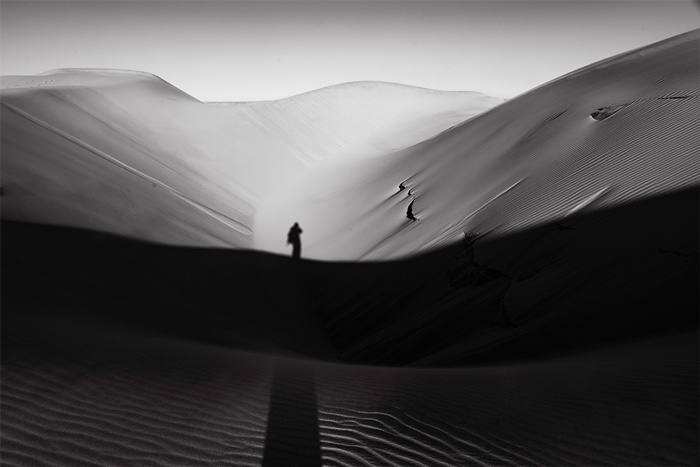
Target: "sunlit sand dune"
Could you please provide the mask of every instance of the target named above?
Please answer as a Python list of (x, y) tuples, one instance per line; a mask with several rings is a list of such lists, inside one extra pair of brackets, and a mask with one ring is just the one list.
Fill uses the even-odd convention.
[[(565, 216), (582, 209), (596, 209), (700, 183), (697, 161), (700, 119), (700, 50), (697, 31), (581, 69), (509, 101), (469, 121), (403, 151), (377, 160), (326, 162), (286, 184), (260, 207), (255, 223), (255, 245), (269, 251), (284, 253), (283, 228), (297, 221), (304, 227), (307, 256), (322, 259), (382, 259), (399, 257), (458, 240), (464, 230), (497, 234)], [(418, 222), (407, 219), (409, 205)]]
[[(2, 354), (0, 433), (3, 466), (175, 465), (302, 466), (698, 465), (700, 459), (698, 323), (700, 196), (698, 190), (698, 30), (586, 67), (492, 108), (499, 101), (474, 93), (443, 93), (384, 83), (351, 83), (272, 102), (203, 104), (150, 74), (123, 71), (62, 70), (35, 77), (4, 77), (2, 84)], [(304, 228), (302, 261), (289, 258), (284, 235), (295, 220)]]
[[(316, 160), (330, 157), (365, 141), (373, 148), (362, 154), (375, 155), (413, 144), (496, 104), (501, 101), (477, 93), (439, 92), (383, 83), (354, 83), (325, 89), (279, 101), (231, 105), (206, 105), (150, 74), (114, 70), (59, 70), (36, 77), (3, 77), (3, 218), (99, 229), (138, 238), (183, 245), (252, 247), (253, 222), (258, 204), (286, 180)], [(377, 136), (383, 129), (404, 128), (408, 122), (421, 128), (405, 137)]]
[[(4, 218), (97, 228), (134, 237), (185, 245), (250, 247), (285, 254), (285, 232), (295, 221), (303, 225), (305, 256), (320, 259), (377, 259), (397, 257), (457, 240), (464, 229), (498, 233), (567, 215), (581, 209), (610, 205), (698, 183), (694, 149), (698, 147), (698, 50), (697, 33), (690, 33), (576, 71), (469, 120), (499, 101), (476, 93), (445, 93), (385, 83), (349, 83), (277, 101), (226, 105), (205, 105), (149, 74), (113, 71), (61, 71), (34, 78), (8, 76), (3, 82)], [(409, 205), (418, 221), (406, 219)]]

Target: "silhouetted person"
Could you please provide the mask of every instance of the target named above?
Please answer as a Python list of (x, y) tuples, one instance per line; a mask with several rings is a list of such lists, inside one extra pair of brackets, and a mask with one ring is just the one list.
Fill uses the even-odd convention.
[(301, 243), (300, 234), (303, 232), (298, 223), (295, 223), (290, 229), (288, 233), (288, 238), (287, 243), (293, 245), (292, 257), (296, 259), (300, 259), (301, 247)]

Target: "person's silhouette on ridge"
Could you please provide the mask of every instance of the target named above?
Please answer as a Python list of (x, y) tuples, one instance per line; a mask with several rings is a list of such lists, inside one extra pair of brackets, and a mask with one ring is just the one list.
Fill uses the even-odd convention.
[(303, 232), (298, 223), (295, 222), (293, 226), (289, 229), (287, 243), (293, 245), (292, 257), (299, 260), (301, 251), (301, 243), (300, 234)]

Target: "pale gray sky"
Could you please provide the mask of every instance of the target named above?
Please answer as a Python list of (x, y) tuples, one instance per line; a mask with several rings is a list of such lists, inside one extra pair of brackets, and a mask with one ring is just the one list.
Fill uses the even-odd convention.
[(151, 72), (203, 101), (242, 101), (276, 99), (343, 82), (363, 80), (380, 80), (444, 90), (473, 90), (507, 99), (592, 62), (698, 28), (700, 12), (695, 2), (688, 0), (656, 0), (592, 1), (567, 0), (409, 1), (394, 0), (380, 1), (164, 1), (3, 1), (0, 5), (0, 71), (1, 75), (36, 74), (57, 68), (119, 68)]

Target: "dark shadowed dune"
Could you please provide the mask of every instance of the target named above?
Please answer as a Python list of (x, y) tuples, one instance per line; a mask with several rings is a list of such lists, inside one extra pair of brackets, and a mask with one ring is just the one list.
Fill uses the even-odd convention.
[(599, 211), (580, 212), (563, 220), (498, 238), (480, 237), (474, 244), (473, 263), (500, 273), (475, 282), (450, 280), (450, 271), (468, 268), (461, 243), (406, 260), (377, 263), (341, 263), (299, 261), (260, 252), (169, 247), (84, 230), (9, 222), (2, 223), (2, 452), (4, 465), (451, 465), (698, 465), (698, 188), (691, 188)]
[[(403, 262), (335, 265), (352, 273), (353, 289), (342, 284), (326, 284), (318, 288), (326, 291), (329, 302), (324, 311), (326, 329), (342, 360), (361, 363), (429, 366), (458, 364), (498, 356), (505, 358), (550, 351), (622, 337), (698, 325), (698, 233), (699, 215), (698, 188), (693, 188), (591, 213), (578, 213), (558, 222), (548, 223), (511, 235), (490, 239), (486, 236), (475, 242), (475, 262), (504, 275), (475, 286), (449, 287), (448, 271), (456, 266), (463, 246), (459, 245)], [(509, 319), (498, 323), (500, 314)]]

